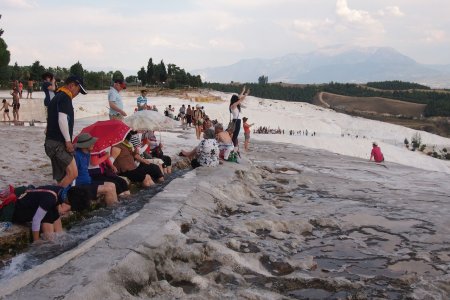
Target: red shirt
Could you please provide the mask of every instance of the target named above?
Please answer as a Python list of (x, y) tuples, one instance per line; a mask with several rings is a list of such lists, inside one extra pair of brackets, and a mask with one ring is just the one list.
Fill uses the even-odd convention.
[(380, 162), (384, 161), (384, 158), (382, 153), (380, 147), (376, 146), (374, 146), (371, 152), (371, 158), (373, 157), (375, 162)]
[(250, 125), (246, 124), (248, 123), (243, 123), (244, 133), (250, 133)]

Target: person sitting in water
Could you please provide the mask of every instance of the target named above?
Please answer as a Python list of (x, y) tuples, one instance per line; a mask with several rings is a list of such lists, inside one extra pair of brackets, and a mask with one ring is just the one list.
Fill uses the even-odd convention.
[(229, 156), (232, 151), (233, 151), (234, 147), (231, 136), (230, 135), (226, 130), (225, 132), (223, 126), (221, 123), (217, 123), (215, 126), (216, 141), (217, 140), (219, 144), (218, 146), (220, 152), (219, 157), (227, 161)]
[(141, 94), (137, 99), (137, 110), (139, 111), (143, 110), (147, 110), (148, 108), (148, 101), (146, 97), (147, 93), (147, 90), (143, 89), (142, 91), (141, 89)]
[[(136, 152), (133, 146), (130, 142), (131, 136), (137, 132), (135, 131), (130, 131), (123, 142), (112, 147), (110, 160), (118, 170), (118, 175), (126, 177), (133, 182), (140, 182), (145, 187), (150, 187), (156, 182), (163, 182), (164, 178), (163, 174), (157, 165), (153, 164), (141, 157), (139, 153)], [(135, 161), (139, 162), (139, 166), (136, 166)]]
[(193, 149), (194, 150), (188, 151), (182, 150), (180, 153), (181, 156), (187, 157), (191, 159), (191, 166), (194, 168), (201, 166), (214, 167), (219, 165), (219, 150), (218, 143), (215, 138), (215, 132), (211, 129), (207, 129), (203, 135), (204, 139), (200, 142), (198, 146)]
[(378, 146), (377, 142), (373, 142), (372, 145), (373, 147), (371, 152), (370, 161), (372, 161), (372, 157), (373, 158), (375, 162), (380, 163), (384, 161), (384, 157), (379, 146)]
[(172, 174), (172, 161), (171, 157), (163, 153), (163, 147), (164, 147), (162, 143), (158, 142), (154, 132), (149, 130), (145, 132), (142, 136), (142, 141), (144, 145), (148, 145), (147, 151), (143, 153), (145, 158), (156, 159), (162, 160), (163, 164), (162, 165), (163, 170), (165, 174)]
[(25, 191), (18, 199), (15, 204), (13, 219), (13, 223), (24, 223), (31, 222), (33, 240), (36, 241), (40, 239), (40, 232), (42, 231), (44, 239), (51, 239), (54, 233), (62, 232), (62, 225), (60, 217), (71, 211), (81, 211), (90, 207), (90, 202), (91, 198), (89, 194), (89, 190), (84, 187), (70, 187), (67, 192), (67, 199), (63, 200), (61, 196), (63, 187), (57, 186), (42, 186)]
[(118, 203), (115, 184), (111, 182), (100, 180), (102, 181), (93, 181), (89, 173), (90, 154), (97, 139), (98, 138), (93, 137), (88, 133), (81, 133), (78, 137), (77, 142), (75, 145), (76, 149), (75, 154), (75, 159), (78, 171), (78, 175), (75, 180), (75, 186), (84, 186), (88, 188), (93, 196), (94, 194), (96, 199), (97, 198), (103, 195), (105, 198), (105, 203), (109, 206), (114, 205)]

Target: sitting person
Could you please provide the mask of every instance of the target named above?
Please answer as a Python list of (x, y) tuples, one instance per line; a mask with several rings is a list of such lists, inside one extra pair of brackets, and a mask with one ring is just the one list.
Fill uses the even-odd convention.
[(78, 171), (78, 175), (75, 180), (75, 186), (84, 186), (90, 189), (90, 192), (97, 197), (104, 196), (106, 204), (109, 206), (119, 203), (118, 202), (115, 183), (111, 182), (100, 180), (102, 181), (93, 181), (90, 175), (88, 170), (90, 161), (90, 152), (98, 138), (93, 137), (88, 133), (83, 133), (78, 136), (77, 142), (75, 145), (76, 149), (75, 154), (75, 159)]
[[(163, 182), (164, 178), (163, 174), (158, 166), (149, 162), (140, 156), (135, 150), (133, 146), (130, 142), (131, 136), (137, 132), (130, 131), (123, 142), (112, 147), (110, 160), (117, 169), (120, 176), (125, 176), (133, 182), (140, 182), (145, 187), (149, 187), (156, 182)], [(135, 161), (140, 162), (137, 167)]]
[(373, 146), (371, 153), (370, 160), (371, 162), (373, 157), (375, 162), (379, 163), (384, 161), (384, 157), (379, 146), (378, 146), (377, 142), (373, 142), (372, 146)]
[(223, 125), (219, 123), (218, 122), (215, 126), (215, 130), (216, 138), (219, 144), (219, 148), (220, 152), (219, 157), (227, 161), (229, 156), (232, 151), (233, 151), (234, 147), (231, 136), (230, 135), (227, 131), (224, 131)]
[(170, 156), (164, 155), (163, 150), (163, 145), (162, 143), (158, 143), (157, 139), (154, 133), (154, 131), (148, 131), (143, 134), (142, 139), (143, 143), (148, 146), (147, 150), (148, 151), (144, 152), (144, 157), (148, 158), (159, 159), (163, 161), (163, 163), (162, 167), (165, 174), (171, 174), (172, 170), (172, 161)]
[(43, 186), (25, 191), (18, 199), (15, 204), (13, 219), (13, 223), (24, 223), (31, 222), (33, 240), (36, 241), (40, 239), (41, 230), (45, 239), (51, 239), (53, 233), (62, 232), (62, 225), (60, 217), (72, 210), (73, 211), (81, 211), (90, 207), (90, 203), (91, 197), (88, 189), (81, 187), (70, 187), (67, 192), (67, 199), (65, 202), (61, 197), (63, 187), (57, 186)]
[(204, 139), (199, 143), (199, 145), (190, 151), (186, 151), (182, 150), (180, 155), (187, 157), (191, 159), (191, 166), (194, 168), (201, 166), (214, 167), (219, 165), (219, 152), (218, 143), (215, 138), (215, 132), (211, 129), (207, 129), (203, 135)]
[[(146, 153), (150, 153), (149, 145), (147, 143), (143, 143), (142, 140), (142, 133), (138, 132), (137, 133), (132, 135), (130, 139), (130, 142), (133, 146), (136, 152), (137, 153), (148, 162), (158, 165), (158, 166), (163, 174), (165, 173), (163, 167), (164, 163), (162, 159), (156, 158), (151, 157), (151, 154), (146, 155), (148, 154)], [(135, 161), (137, 167), (139, 165), (139, 161)]]
[(88, 171), (93, 181), (104, 181), (111, 182), (115, 183), (116, 193), (119, 196), (126, 196), (130, 195), (128, 183), (125, 179), (117, 175), (117, 168), (113, 165), (109, 159), (110, 156), (108, 152), (103, 151), (103, 152), (96, 154), (91, 154), (90, 163)]

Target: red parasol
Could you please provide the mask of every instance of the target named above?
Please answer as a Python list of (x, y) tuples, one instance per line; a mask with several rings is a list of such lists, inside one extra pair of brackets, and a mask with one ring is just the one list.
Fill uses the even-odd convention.
[[(104, 121), (98, 121), (89, 126), (84, 128), (80, 133), (88, 133), (92, 136), (98, 138), (91, 153), (96, 154), (101, 152), (123, 141), (128, 133), (130, 132), (131, 128), (126, 125), (126, 124), (119, 120), (108, 120)], [(74, 145), (77, 140), (78, 136), (73, 141)]]

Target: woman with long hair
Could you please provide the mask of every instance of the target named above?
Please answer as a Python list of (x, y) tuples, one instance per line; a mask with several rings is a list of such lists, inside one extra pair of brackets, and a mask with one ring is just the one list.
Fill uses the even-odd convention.
[(230, 100), (229, 110), (232, 115), (232, 120), (234, 124), (234, 131), (232, 134), (232, 139), (235, 151), (238, 151), (239, 145), (238, 140), (238, 136), (240, 131), (241, 123), (240, 115), (241, 111), (241, 104), (249, 93), (251, 91), (244, 86), (240, 95), (233, 94)]

